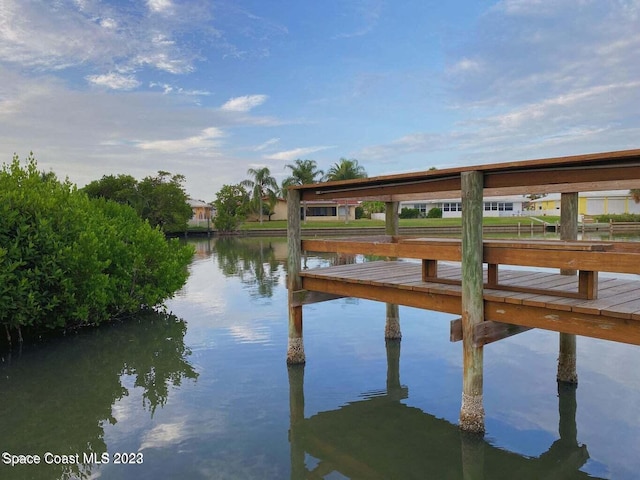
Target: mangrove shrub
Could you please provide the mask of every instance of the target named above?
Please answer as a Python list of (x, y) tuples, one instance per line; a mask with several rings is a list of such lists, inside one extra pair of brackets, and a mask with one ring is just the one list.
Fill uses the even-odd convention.
[(31, 154), (23, 167), (17, 156), (0, 170), (0, 324), (8, 330), (71, 328), (87, 324), (95, 324), (160, 305), (185, 283), (188, 275), (187, 267), (193, 254), (191, 247), (181, 245), (176, 241), (166, 241), (162, 232), (141, 219), (131, 207), (103, 199), (91, 199), (68, 181), (61, 182), (52, 173), (39, 173), (35, 159)]

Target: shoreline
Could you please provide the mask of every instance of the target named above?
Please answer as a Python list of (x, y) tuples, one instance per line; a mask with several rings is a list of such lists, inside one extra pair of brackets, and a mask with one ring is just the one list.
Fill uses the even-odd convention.
[[(385, 235), (385, 227), (353, 227), (337, 226), (335, 227), (324, 227), (318, 228), (308, 227), (302, 229), (302, 235), (307, 237), (328, 236), (350, 236), (373, 235)], [(554, 224), (535, 223), (523, 225), (485, 225), (482, 233), (489, 234), (509, 233), (522, 234), (532, 234), (557, 233), (560, 225)], [(620, 222), (616, 223), (595, 223), (583, 224), (579, 226), (579, 233), (592, 232), (603, 232), (615, 234), (640, 232), (640, 222)], [(435, 236), (452, 234), (461, 235), (461, 226), (451, 226), (399, 227), (399, 235), (424, 235)], [(258, 228), (241, 230), (223, 236), (248, 237), (286, 237), (287, 233), (286, 228)], [(167, 235), (174, 237), (196, 238), (200, 237), (219, 237), (217, 231), (213, 229), (209, 231), (189, 231), (179, 234)]]

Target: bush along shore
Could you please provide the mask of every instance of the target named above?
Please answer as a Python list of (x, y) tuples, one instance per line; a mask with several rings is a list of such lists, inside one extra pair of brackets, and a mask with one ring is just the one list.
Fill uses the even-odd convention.
[(3, 164), (0, 175), (0, 324), (10, 344), (13, 338), (21, 341), (24, 333), (32, 334), (53, 329), (65, 330), (94, 325), (131, 315), (141, 310), (159, 307), (185, 283), (194, 249), (175, 240), (166, 240), (164, 234), (141, 219), (132, 208), (102, 199), (91, 199), (68, 181), (59, 181), (53, 173), (39, 172), (34, 158), (31, 154), (23, 167), (16, 155), (11, 164)]

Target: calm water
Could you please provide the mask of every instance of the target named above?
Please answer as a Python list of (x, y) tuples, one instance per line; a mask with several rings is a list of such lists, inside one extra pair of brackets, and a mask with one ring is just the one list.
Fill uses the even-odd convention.
[[(640, 348), (584, 338), (578, 338), (579, 388), (559, 391), (555, 381), (558, 334), (534, 330), (485, 347), (485, 401), (487, 434), (482, 441), (461, 435), (457, 427), (462, 384), (461, 343), (449, 343), (449, 315), (401, 307), (402, 344), (384, 342), (385, 304), (347, 298), (304, 308), (306, 367), (288, 369), (285, 363), (287, 332), (287, 297), (285, 287), (285, 240), (253, 239), (197, 242), (198, 253), (192, 265), (189, 283), (167, 306), (172, 315), (157, 314), (0, 355), (0, 478), (204, 479), (373, 478), (495, 479), (590, 478), (635, 479), (640, 477)], [(7, 466), (10, 454), (40, 455), (40, 465)], [(329, 258), (308, 257), (307, 266), (331, 263)], [(80, 464), (49, 464), (78, 459)], [(134, 464), (114, 463), (126, 459)]]

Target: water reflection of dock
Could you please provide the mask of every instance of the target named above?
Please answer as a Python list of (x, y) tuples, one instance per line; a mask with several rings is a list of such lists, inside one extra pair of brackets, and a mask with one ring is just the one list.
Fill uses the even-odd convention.
[(364, 394), (364, 399), (352, 402), (335, 410), (316, 413), (308, 418), (304, 417), (304, 365), (289, 366), (291, 426), (290, 425), (291, 479), (321, 479), (333, 472), (355, 479), (421, 479), (425, 478), (474, 480), (489, 479), (581, 479), (594, 478), (579, 470), (589, 458), (586, 446), (578, 444), (576, 422), (576, 389), (575, 385), (559, 384), (559, 438), (540, 456), (533, 458), (495, 447), (480, 437), (463, 432), (454, 424), (402, 403), (408, 396), (409, 388), (401, 385), (399, 375), (400, 341), (387, 339), (387, 384), (385, 389)]

